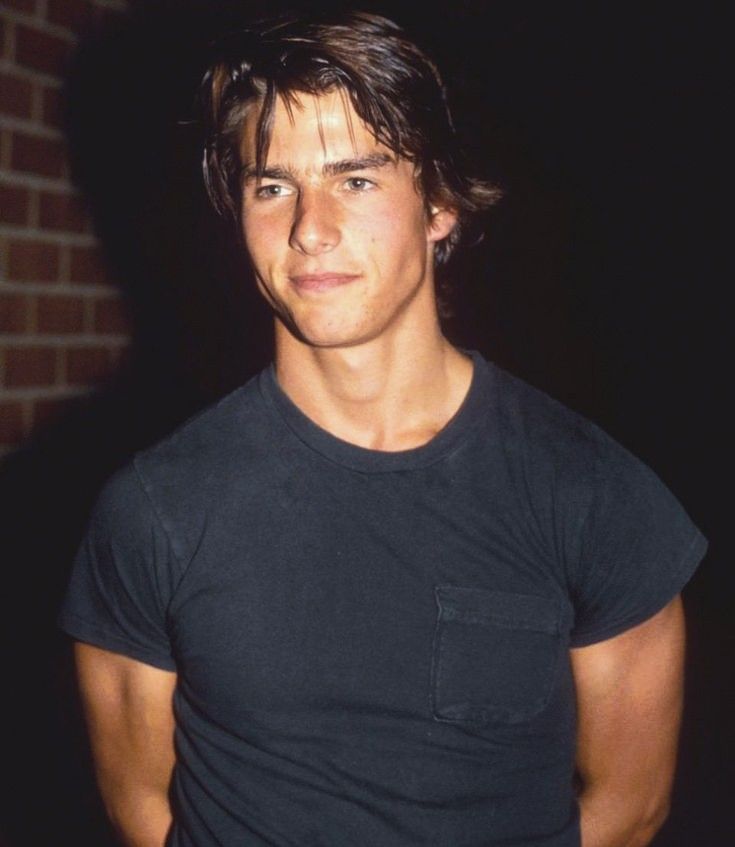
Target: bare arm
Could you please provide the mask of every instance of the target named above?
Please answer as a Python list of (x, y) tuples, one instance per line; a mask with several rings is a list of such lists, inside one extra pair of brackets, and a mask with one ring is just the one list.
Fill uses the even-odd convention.
[(660, 612), (640, 625), (612, 639), (572, 651), (572, 663), (578, 699), (578, 735), (577, 766), (582, 782), (582, 791), (580, 796), (582, 847), (646, 847), (666, 818), (674, 772), (682, 703), (684, 639), (684, 621), (681, 601), (678, 597)]
[(175, 759), (173, 741), (174, 721), (171, 703), (177, 675), (83, 643), (76, 643), (75, 650), (81, 694), (89, 731), (97, 779), (105, 806), (113, 824), (127, 847), (163, 847), (171, 822), (168, 792)]

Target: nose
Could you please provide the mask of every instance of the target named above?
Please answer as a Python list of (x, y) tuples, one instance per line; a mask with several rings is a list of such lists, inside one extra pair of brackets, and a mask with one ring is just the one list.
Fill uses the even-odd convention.
[(317, 255), (331, 251), (340, 242), (340, 231), (337, 211), (327, 197), (320, 192), (308, 189), (301, 192), (297, 204), (289, 241), (291, 247), (306, 255)]

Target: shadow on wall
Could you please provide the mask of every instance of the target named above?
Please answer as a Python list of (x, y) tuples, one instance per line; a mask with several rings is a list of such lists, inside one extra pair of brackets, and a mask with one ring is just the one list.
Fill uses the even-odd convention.
[(269, 359), (270, 319), (250, 283), (247, 268), (209, 212), (199, 176), (199, 129), (189, 121), (208, 34), (222, 24), (212, 13), (134, 16), (81, 48), (71, 69), (67, 91), (70, 152), (76, 181), (86, 195), (109, 268), (126, 295), (134, 330), (129, 358), (115, 380), (92, 397), (74, 406), (16, 453), (6, 458), (0, 469), (0, 513), (2, 517), (2, 679), (3, 769), (12, 787), (1, 794), (0, 831), (12, 847), (60, 843), (105, 845), (113, 843), (93, 787), (75, 692), (68, 643), (55, 627), (55, 617), (68, 577), (70, 565), (92, 503), (103, 480), (134, 451), (152, 442), (199, 408), (242, 382)]

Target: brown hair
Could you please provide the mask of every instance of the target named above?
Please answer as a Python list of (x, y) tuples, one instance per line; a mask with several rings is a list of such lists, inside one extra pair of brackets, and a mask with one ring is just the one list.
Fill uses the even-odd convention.
[(321, 94), (336, 88), (346, 91), (355, 111), (384, 146), (415, 164), (418, 183), (427, 206), (433, 204), (454, 210), (459, 220), (452, 233), (435, 247), (436, 263), (444, 264), (460, 239), (461, 229), (471, 215), (496, 203), (502, 192), (496, 187), (467, 175), (460, 168), (455, 134), (442, 80), (434, 63), (391, 21), (375, 14), (349, 12), (321, 18), (294, 17), (268, 22), (227, 36), (215, 45), (215, 54), (201, 87), (206, 131), (203, 165), (205, 184), (214, 206), (221, 214), (240, 219), (242, 164), (240, 158), (241, 131), (247, 110), (255, 103), (261, 105), (256, 131), (256, 172), (264, 168), (277, 96), (291, 104), (300, 93)]

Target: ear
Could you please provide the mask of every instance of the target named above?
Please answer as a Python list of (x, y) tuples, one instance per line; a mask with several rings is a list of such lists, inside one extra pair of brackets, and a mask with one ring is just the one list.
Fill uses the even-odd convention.
[(435, 243), (444, 239), (452, 232), (457, 223), (457, 214), (453, 209), (439, 207), (432, 204), (430, 207), (427, 225), (427, 236), (429, 243)]

